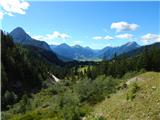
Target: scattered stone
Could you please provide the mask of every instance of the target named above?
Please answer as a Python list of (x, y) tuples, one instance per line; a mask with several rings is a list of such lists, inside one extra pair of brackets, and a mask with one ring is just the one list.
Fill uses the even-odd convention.
[(152, 86), (152, 90), (156, 90), (156, 86)]
[(86, 117), (84, 117), (80, 120), (86, 120)]

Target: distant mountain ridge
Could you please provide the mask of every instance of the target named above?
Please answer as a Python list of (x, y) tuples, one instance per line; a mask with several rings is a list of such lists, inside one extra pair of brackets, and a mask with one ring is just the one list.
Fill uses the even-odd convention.
[(37, 48), (42, 49), (53, 52), (53, 55), (55, 52), (58, 58), (64, 61), (71, 61), (75, 60), (82, 61), (95, 61), (105, 59), (112, 59), (114, 55), (115, 54), (120, 55), (127, 52), (131, 51), (140, 47), (136, 42), (129, 42), (121, 46), (116, 47), (112, 47), (108, 46), (103, 48), (104, 49), (96, 50), (89, 47), (83, 47), (79, 45), (70, 46), (65, 43), (58, 45), (49, 45), (45, 42), (34, 39), (25, 32), (22, 27), (18, 27), (14, 29), (10, 34), (12, 37), (15, 43), (19, 43), (25, 45), (37, 47)]
[(129, 42), (121, 46), (117, 47), (112, 47), (108, 46), (102, 49), (98, 50), (92, 49), (88, 47), (83, 47), (79, 45), (71, 46), (70, 46), (64, 43), (59, 45), (50, 45), (51, 49), (58, 55), (66, 57), (71, 59), (78, 60), (90, 60), (107, 59), (112, 59), (114, 55), (115, 54), (119, 55), (125, 53), (126, 53), (135, 49), (139, 47), (141, 47), (135, 42)]
[(95, 53), (96, 52), (92, 49), (87, 47), (83, 47), (79, 45), (71, 46), (68, 45), (64, 43), (57, 46), (53, 45), (50, 45), (51, 49), (58, 55), (63, 56), (67, 58), (69, 58), (75, 60), (87, 60), (87, 59), (92, 57)]
[(120, 57), (124, 56), (128, 57), (135, 56), (139, 54), (144, 51), (145, 47), (146, 48), (149, 50), (153, 47), (155, 47), (160, 48), (160, 42), (155, 42), (157, 43), (154, 43), (150, 45), (148, 45), (142, 46), (138, 48), (123, 54), (118, 57)]
[(140, 45), (139, 45), (135, 42), (129, 42), (125, 44), (117, 47), (106, 47), (99, 51), (97, 55), (95, 56), (97, 56), (102, 59), (102, 58), (107, 59), (112, 59), (116, 53), (116, 55), (118, 55), (129, 52), (130, 51), (131, 51), (140, 47)]
[(22, 29), (24, 28), (19, 27), (15, 28), (12, 32), (10, 32), (11, 37), (12, 36), (14, 43), (18, 43), (23, 45), (31, 51), (32, 51), (32, 53), (38, 54), (43, 58), (49, 63), (60, 65), (63, 65), (64, 62), (58, 58), (56, 54), (52, 51), (50, 47), (46, 42), (37, 40), (32, 38)]

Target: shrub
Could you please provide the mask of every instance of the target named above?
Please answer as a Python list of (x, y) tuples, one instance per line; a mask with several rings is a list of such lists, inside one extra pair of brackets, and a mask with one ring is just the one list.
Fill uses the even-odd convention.
[(10, 107), (8, 106), (16, 102), (17, 100), (17, 95), (13, 92), (11, 92), (7, 90), (7, 92), (6, 90), (3, 97), (2, 95), (2, 107), (5, 108), (5, 106)]
[(65, 120), (79, 120), (80, 118), (80, 111), (79, 106), (80, 102), (79, 104), (79, 99), (77, 95), (69, 91), (65, 92), (62, 96), (59, 96), (59, 100), (56, 102), (59, 102), (59, 111), (62, 115), (64, 119)]
[(81, 81), (76, 85), (74, 87), (75, 92), (78, 94), (81, 102), (88, 102), (90, 104), (95, 104), (101, 101), (106, 97), (104, 96), (107, 96), (112, 93), (116, 91), (116, 89), (117, 81), (114, 79), (110, 77), (107, 77), (107, 78), (104, 76), (99, 76), (97, 79), (93, 80), (83, 80)]
[(136, 94), (140, 88), (135, 81), (132, 85), (130, 90), (128, 91), (127, 96), (127, 100), (131, 100), (132, 101), (136, 96)]

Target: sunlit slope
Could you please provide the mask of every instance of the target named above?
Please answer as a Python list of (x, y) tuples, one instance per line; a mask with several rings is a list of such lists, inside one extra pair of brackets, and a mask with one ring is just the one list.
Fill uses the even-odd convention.
[[(100, 117), (105, 118), (108, 120), (160, 120), (160, 73), (152, 72), (147, 72), (129, 80), (127, 81), (131, 81), (126, 83), (130, 83), (129, 84), (127, 88), (124, 88), (115, 94), (114, 94), (109, 98), (107, 98), (102, 102), (98, 104), (94, 107), (94, 112), (91, 113), (91, 115), (88, 115), (88, 118), (92, 118), (89, 116), (102, 116)], [(135, 85), (136, 84), (138, 89), (134, 94), (134, 96), (131, 100), (130, 95), (133, 91), (133, 85)]]

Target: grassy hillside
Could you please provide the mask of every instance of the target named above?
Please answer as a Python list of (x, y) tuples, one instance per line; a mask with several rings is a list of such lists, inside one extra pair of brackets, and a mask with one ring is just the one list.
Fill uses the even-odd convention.
[[(86, 80), (80, 80), (74, 83), (68, 80), (64, 80), (64, 82), (57, 83), (45, 89), (43, 89), (38, 93), (32, 95), (29, 99), (27, 96), (23, 96), (22, 100), (11, 107), (9, 111), (2, 112), (2, 119), (5, 120), (65, 120), (63, 119), (70, 120), (160, 120), (160, 73), (152, 72), (147, 72), (143, 74), (135, 73), (129, 73), (125, 75), (122, 79), (115, 79), (111, 77), (101, 76), (98, 77), (93, 81), (85, 79)], [(135, 76), (137, 77), (130, 77)]]
[(94, 107), (94, 112), (87, 116), (87, 120), (90, 119), (96, 119), (96, 120), (100, 118), (101, 119), (114, 120), (159, 120), (160, 118), (160, 73), (152, 72), (148, 72), (143, 74), (137, 76), (137, 77), (130, 79), (126, 82), (128, 87), (126, 87), (122, 89), (115, 94), (111, 94), (113, 95), (109, 98), (107, 98), (102, 102), (98, 104)]

